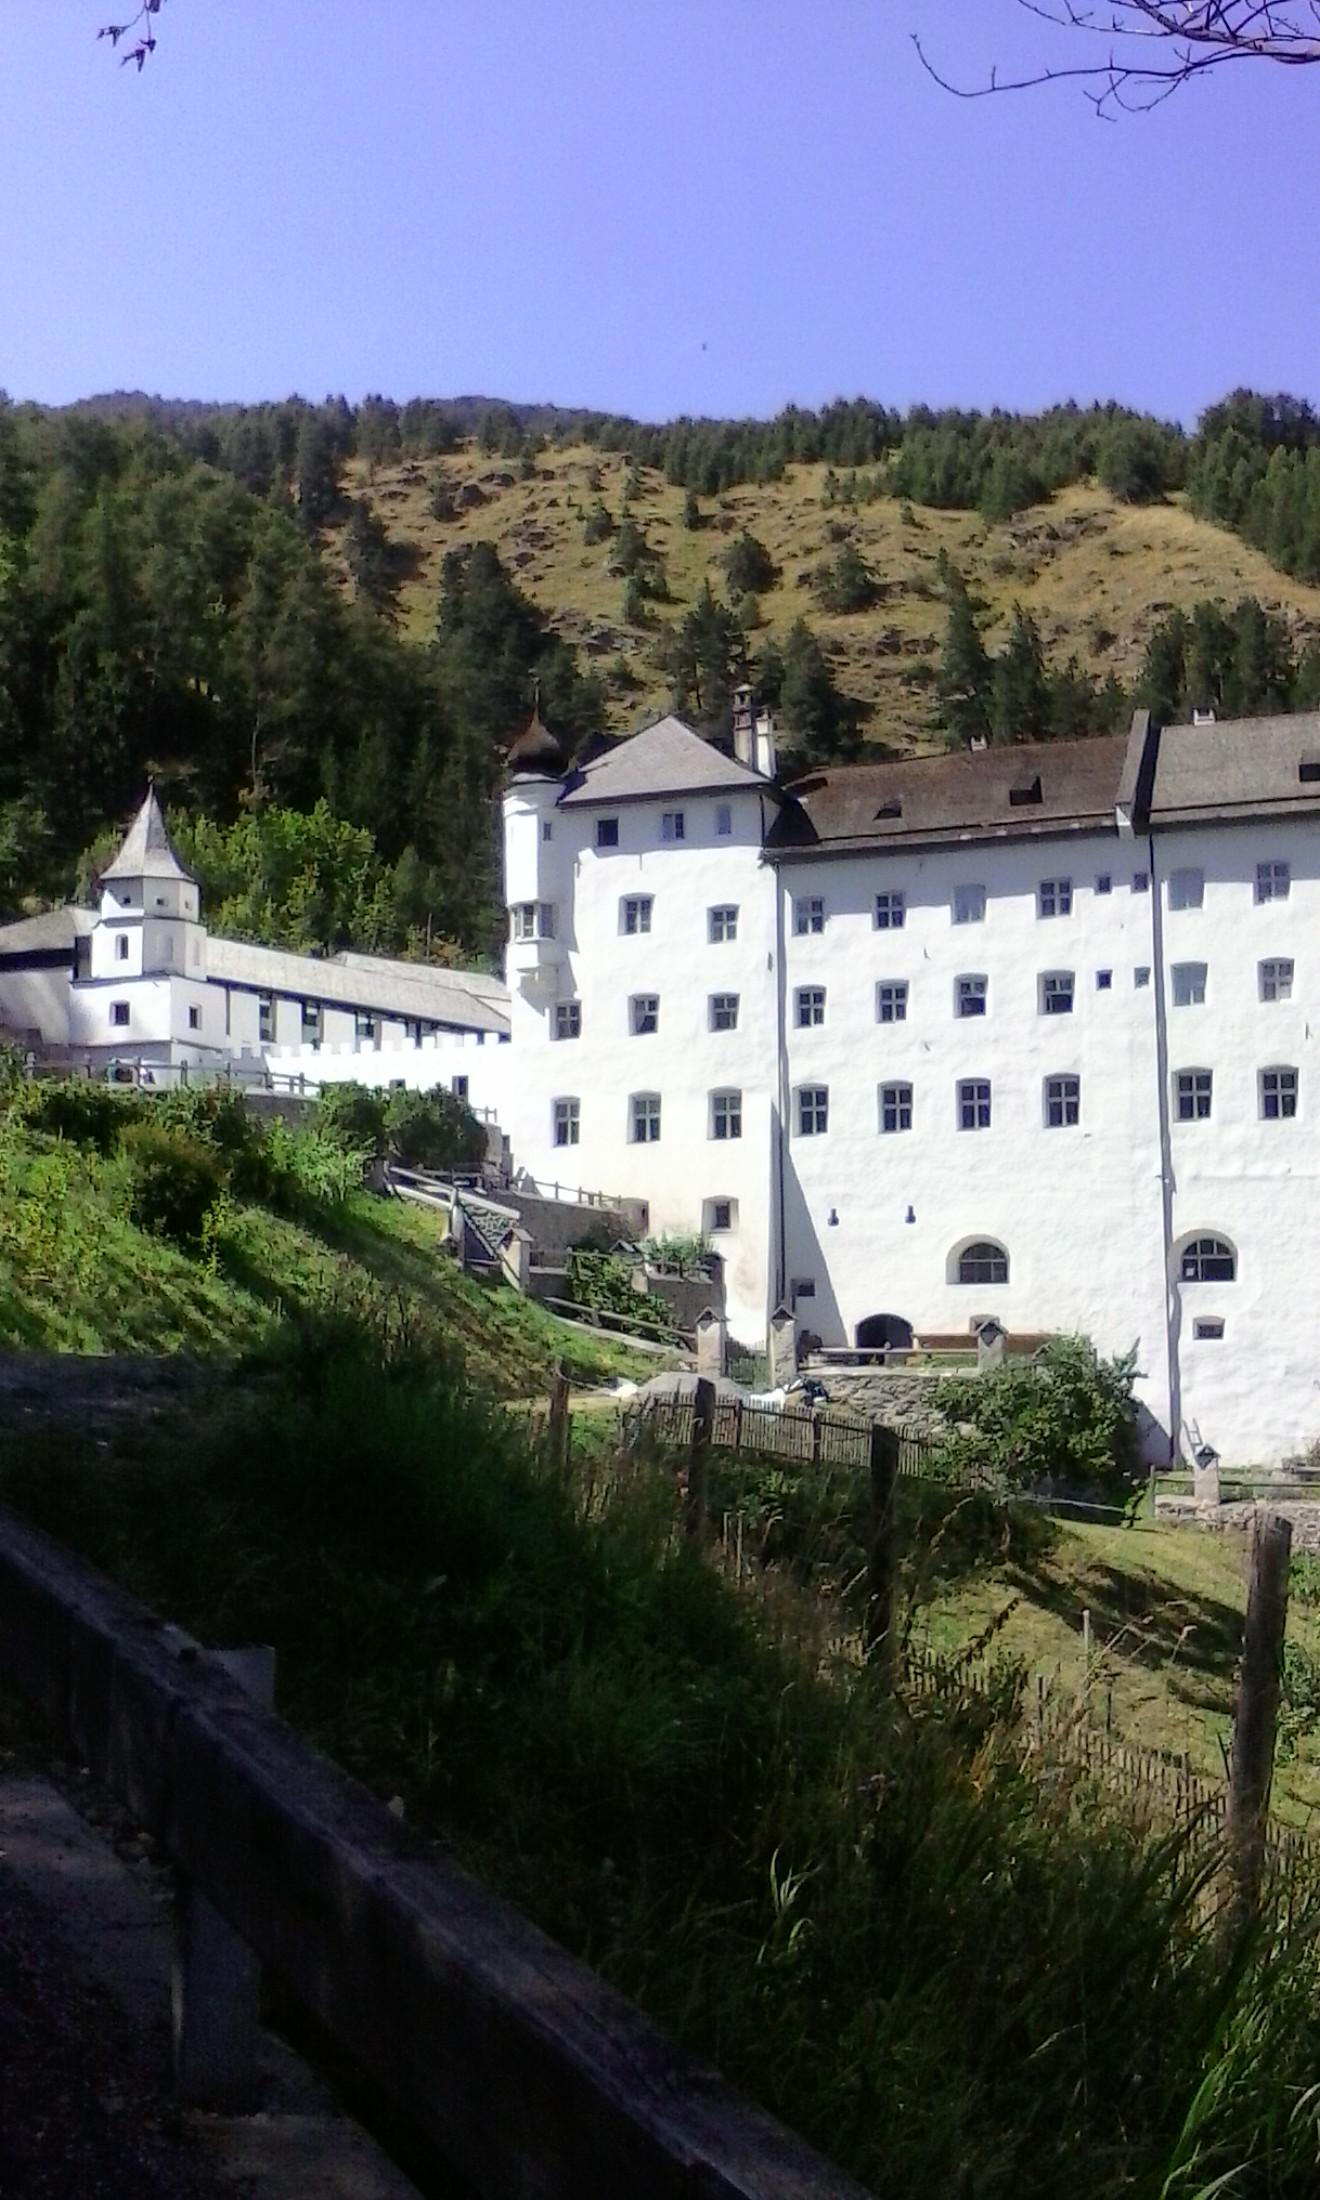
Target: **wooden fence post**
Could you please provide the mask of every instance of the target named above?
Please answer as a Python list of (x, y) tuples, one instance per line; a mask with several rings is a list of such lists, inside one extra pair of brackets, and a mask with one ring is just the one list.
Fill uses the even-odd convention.
[(894, 1610), (897, 1566), (897, 1528), (895, 1509), (900, 1441), (895, 1430), (873, 1425), (870, 1436), (870, 1531), (864, 1640), (869, 1658), (883, 1660), (892, 1674), (896, 1661)]
[(702, 1538), (706, 1531), (709, 1500), (709, 1458), (715, 1407), (715, 1386), (707, 1377), (697, 1377), (693, 1399), (692, 1432), (684, 1513), (684, 1523), (687, 1534), (695, 1539)]
[(1237, 1932), (1257, 1911), (1264, 1864), (1268, 1807), (1273, 1767), (1287, 1606), (1292, 1524), (1281, 1514), (1264, 1512), (1254, 1518), (1250, 1545), (1246, 1613), (1230, 1766), (1226, 1825), (1230, 1881), (1227, 1925)]
[[(171, 1989), (174, 2084), (178, 2098), (188, 2106), (241, 2111), (255, 2107), (260, 1965), (244, 1941), (190, 1882), (182, 1879), (177, 1890)], [(274, 1705), (275, 1653), (268, 1645), (216, 1652), (216, 1659), (246, 1693), (268, 1711)]]
[(570, 1436), (569, 1391), (569, 1379), (562, 1366), (558, 1366), (551, 1380), (547, 1426), (547, 1443), (550, 1462), (555, 1471), (564, 1476), (568, 1473)]

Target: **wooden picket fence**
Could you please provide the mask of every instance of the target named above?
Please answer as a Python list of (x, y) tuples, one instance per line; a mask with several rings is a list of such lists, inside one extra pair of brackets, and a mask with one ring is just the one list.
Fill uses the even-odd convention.
[[(1078, 1699), (1052, 1687), (1044, 1675), (1036, 1675), (1021, 1731), (1033, 1755), (1067, 1760), (1081, 1771), (1143, 1803), (1155, 1817), (1204, 1831), (1212, 1840), (1222, 1841), (1227, 1831), (1228, 1787), (1192, 1770), (1187, 1755), (1168, 1756), (1116, 1738), (1106, 1725), (1100, 1725)], [(919, 1647), (909, 1646), (904, 1657), (904, 1686), (915, 1696), (990, 1695), (994, 1677), (970, 1659), (943, 1659)], [(1320, 1863), (1320, 1837), (1271, 1820), (1267, 1839), (1276, 1864), (1287, 1867), (1303, 1862), (1313, 1868)]]

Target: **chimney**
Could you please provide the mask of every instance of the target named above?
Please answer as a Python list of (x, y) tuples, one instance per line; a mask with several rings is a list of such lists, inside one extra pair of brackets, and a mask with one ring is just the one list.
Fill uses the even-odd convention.
[(756, 718), (753, 691), (751, 685), (743, 684), (734, 688), (732, 695), (732, 734), (734, 754), (737, 761), (750, 769), (756, 768), (754, 757), (756, 733)]
[(756, 717), (754, 726), (752, 763), (754, 768), (769, 780), (775, 777), (776, 761), (775, 723), (770, 711), (761, 711)]

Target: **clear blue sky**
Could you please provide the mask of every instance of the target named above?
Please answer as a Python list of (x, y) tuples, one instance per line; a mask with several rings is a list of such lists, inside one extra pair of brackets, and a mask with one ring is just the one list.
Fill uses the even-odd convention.
[(1106, 127), (1074, 92), (1054, 90), (965, 105), (923, 76), (908, 40), (913, 28), (962, 76), (1042, 50), (1050, 35), (1007, 0), (267, 0), (165, 0), (158, 53), (142, 75), (120, 68), (93, 32), (134, 0), (4, 0), (0, 36), (0, 388), (52, 402), (118, 387), (228, 398), (470, 392), (598, 405), (644, 415), (756, 413), (860, 391), (884, 400), (1031, 407), (1065, 396), (1112, 396), (1185, 418), (1238, 382), (1320, 396), (1317, 187), (1320, 74), (1243, 66), (1180, 95), (1154, 116)]

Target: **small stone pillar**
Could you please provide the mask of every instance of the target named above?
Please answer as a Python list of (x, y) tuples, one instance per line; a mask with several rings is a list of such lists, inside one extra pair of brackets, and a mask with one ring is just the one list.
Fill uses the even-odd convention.
[(769, 1320), (767, 1349), (769, 1388), (788, 1387), (797, 1377), (796, 1325), (793, 1312), (781, 1303), (773, 1312)]
[(997, 1319), (991, 1317), (980, 1324), (976, 1333), (978, 1374), (983, 1374), (992, 1371), (1003, 1359), (1007, 1332)]
[(517, 1291), (526, 1294), (530, 1289), (533, 1242), (530, 1232), (515, 1224), (509, 1229), (500, 1246), (502, 1268), (506, 1281)]
[(709, 1307), (700, 1314), (695, 1325), (697, 1375), (713, 1381), (725, 1376), (727, 1365), (728, 1326), (725, 1318)]
[(1209, 1445), (1203, 1444), (1198, 1446), (1193, 1456), (1193, 1498), (1198, 1505), (1217, 1508), (1221, 1501), (1219, 1468), (1220, 1460), (1218, 1453)]

